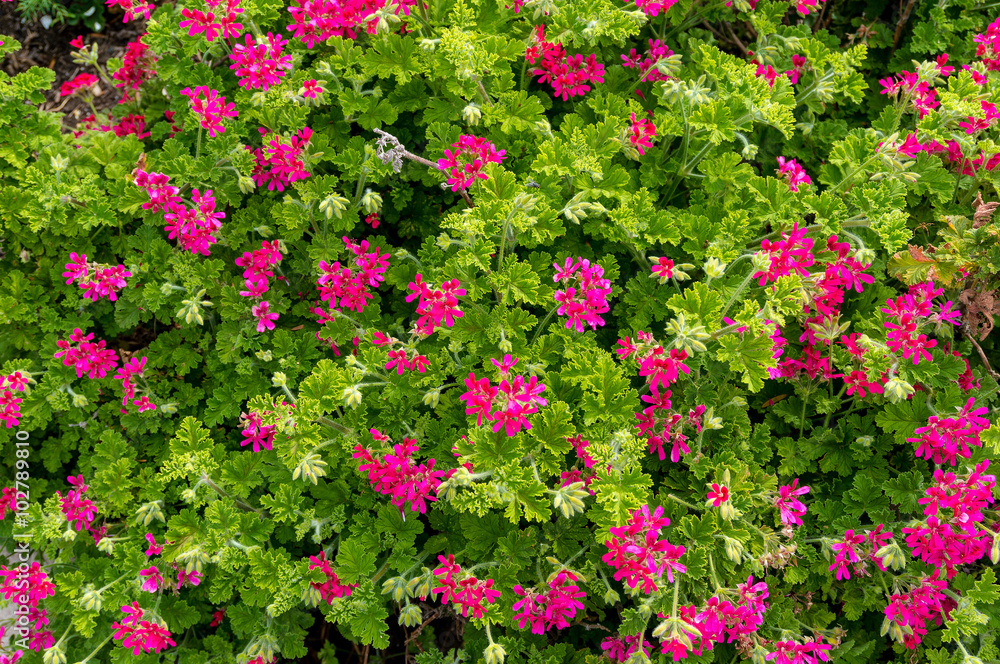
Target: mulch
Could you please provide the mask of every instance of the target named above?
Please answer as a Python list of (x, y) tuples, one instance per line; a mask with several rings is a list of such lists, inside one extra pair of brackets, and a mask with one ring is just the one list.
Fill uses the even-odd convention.
[[(109, 58), (122, 58), (128, 43), (135, 40), (145, 32), (145, 20), (137, 20), (123, 24), (121, 10), (109, 11), (104, 14), (108, 22), (102, 33), (90, 33), (85, 26), (52, 25), (47, 30), (38, 22), (25, 22), (16, 10), (17, 2), (0, 2), (0, 34), (10, 36), (22, 44), (21, 50), (8, 54), (0, 63), (0, 70), (12, 76), (36, 66), (55, 70), (56, 77), (52, 88), (45, 92), (46, 100), (41, 109), (49, 111), (60, 111), (65, 114), (64, 121), (67, 126), (74, 126), (82, 119), (91, 114), (91, 109), (78, 95), (60, 97), (60, 86), (83, 72), (97, 74), (93, 68), (73, 62), (72, 54), (75, 49), (68, 43), (82, 33), (87, 49), (93, 43), (98, 44), (98, 59), (103, 67)], [(99, 112), (114, 111), (121, 96), (121, 90), (108, 86), (102, 80), (95, 89), (94, 105)]]

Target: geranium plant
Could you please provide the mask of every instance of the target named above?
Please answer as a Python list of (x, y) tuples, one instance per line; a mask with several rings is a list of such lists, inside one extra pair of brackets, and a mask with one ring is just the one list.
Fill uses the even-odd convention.
[[(0, 422), (0, 541), (9, 558), (0, 569), (0, 598), (17, 616), (5, 626), (0, 662), (150, 661), (267, 664), (281, 660), (449, 662), (743, 661), (784, 663), (922, 661), (969, 664), (997, 659), (1000, 541), (996, 495), (998, 357), (991, 337), (1000, 262), (996, 221), (1000, 26), (988, 7), (928, 5), (858, 27), (841, 18), (851, 3), (776, 0), (708, 2), (318, 0), (151, 3), (108, 1), (146, 29), (121, 60), (102, 65), (96, 40), (74, 40), (85, 74), (63, 90), (91, 102), (95, 83), (117, 90), (121, 104), (76, 123), (39, 107), (54, 72), (36, 67), (5, 79), (0, 94)], [(3, 55), (20, 46), (3, 36)]]

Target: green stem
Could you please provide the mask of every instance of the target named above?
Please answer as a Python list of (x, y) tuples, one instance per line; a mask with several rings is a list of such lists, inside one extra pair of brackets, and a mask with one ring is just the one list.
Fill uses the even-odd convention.
[(200, 125), (199, 127), (196, 142), (196, 152), (195, 156), (196, 160), (201, 157), (200, 156), (203, 129)]
[(353, 436), (354, 432), (350, 429), (321, 415), (315, 421), (320, 424), (327, 426), (347, 436)]
[(699, 507), (694, 505), (680, 498), (673, 494), (666, 494), (668, 498), (672, 499), (676, 502), (696, 511), (704, 511)]
[(203, 473), (201, 480), (221, 496), (232, 499), (236, 505), (245, 511), (250, 511), (258, 513), (262, 518), (267, 516), (260, 510), (251, 506), (248, 504), (225, 491), (209, 478), (208, 475)]
[(753, 278), (755, 273), (756, 272), (751, 271), (739, 286), (727, 303), (722, 311), (721, 316), (724, 320), (728, 311), (747, 287)]
[(529, 344), (529, 346), (533, 345), (543, 330), (545, 330), (550, 320), (560, 306), (558, 303), (551, 308), (534, 334)]
[(113, 638), (114, 632), (112, 632), (99, 646), (89, 655), (84, 659), (76, 664), (85, 664), (95, 657), (102, 648)]

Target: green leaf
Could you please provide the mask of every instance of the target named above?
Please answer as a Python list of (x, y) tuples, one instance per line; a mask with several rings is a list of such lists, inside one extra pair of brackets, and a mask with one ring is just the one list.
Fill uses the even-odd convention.
[(336, 558), (337, 573), (344, 583), (359, 583), (363, 580), (368, 578), (375, 572), (375, 559), (374, 552), (369, 549), (358, 539), (347, 539), (340, 544)]

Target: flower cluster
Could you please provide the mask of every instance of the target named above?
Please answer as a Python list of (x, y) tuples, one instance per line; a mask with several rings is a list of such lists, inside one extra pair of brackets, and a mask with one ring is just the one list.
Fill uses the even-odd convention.
[(17, 509), (17, 500), (19, 493), (23, 496), (23, 492), (18, 492), (12, 487), (4, 487), (0, 492), (0, 520), (3, 520), (6, 516), (7, 512), (16, 513)]
[(447, 184), (451, 186), (452, 191), (466, 190), (474, 183), (476, 179), (487, 180), (488, 176), (483, 172), (484, 167), (490, 163), (501, 164), (506, 154), (505, 150), (496, 150), (495, 146), (484, 138), (480, 138), (470, 135), (461, 135), (458, 141), (452, 144), (449, 149), (444, 150), (444, 157), (438, 160), (437, 165), (438, 169), (448, 174)]
[(637, 119), (634, 112), (629, 116), (632, 123), (630, 131), (629, 140), (638, 151), (640, 155), (645, 155), (644, 149), (652, 146), (651, 138), (656, 135), (656, 128), (652, 121), (647, 118)]
[(123, 24), (129, 22), (142, 15), (145, 20), (149, 20), (151, 13), (155, 8), (153, 4), (145, 0), (105, 0), (105, 4), (109, 7), (113, 7), (117, 6), (124, 10)]
[(244, 43), (236, 42), (229, 57), (234, 61), (230, 68), (239, 77), (238, 84), (246, 89), (255, 89), (265, 91), (280, 83), (281, 79), (291, 67), (292, 55), (283, 54), (284, 47), (289, 43), (279, 35), (268, 32), (264, 37), (255, 39), (250, 33), (246, 34)]
[[(650, 38), (648, 42), (649, 46), (645, 53), (641, 54), (633, 47), (627, 55), (622, 53), (623, 67), (637, 69), (642, 73), (640, 81), (651, 82), (661, 81), (670, 79), (670, 76), (660, 71), (658, 64), (674, 55), (673, 51), (661, 42)], [(655, 4), (656, 0), (636, 0), (637, 4), (643, 2)]]
[[(885, 571), (883, 560), (878, 553), (892, 538), (892, 532), (882, 532), (883, 525), (879, 524), (876, 529), (865, 534), (855, 533), (853, 529), (847, 529), (840, 540), (830, 545), (835, 555), (834, 561), (827, 570), (836, 572), (837, 580), (851, 579), (851, 570), (857, 575), (867, 575), (866, 563), (872, 561), (880, 570)], [(871, 550), (866, 553), (860, 549), (867, 541), (871, 546)], [(851, 569), (847, 568), (850, 563)]]
[(783, 156), (778, 156), (777, 159), (779, 167), (777, 172), (785, 178), (791, 191), (798, 192), (800, 185), (807, 185), (811, 184), (811, 179), (802, 167), (793, 159), (786, 160)]
[(209, 136), (214, 137), (225, 130), (221, 120), (225, 117), (239, 117), (234, 103), (226, 103), (225, 97), (219, 95), (217, 91), (206, 86), (196, 86), (195, 88), (185, 87), (180, 93), (189, 98), (192, 112), (199, 116), (202, 128), (208, 129)]
[[(251, 148), (246, 146), (247, 150), (252, 152), (255, 158), (255, 163), (252, 175), (256, 185), (260, 187), (266, 184), (269, 191), (282, 191), (296, 181), (309, 177), (310, 173), (306, 171), (304, 157), (306, 148), (311, 144), (312, 129), (305, 127), (288, 139), (288, 144), (284, 143), (281, 136), (272, 136), (263, 148)], [(266, 136), (267, 132), (264, 128), (259, 128), (261, 135)]]
[(793, 640), (777, 641), (773, 643), (775, 650), (765, 656), (765, 661), (773, 661), (777, 664), (816, 664), (820, 661), (824, 662), (829, 661), (829, 655), (825, 652), (833, 648), (832, 644), (822, 642), (818, 640), (808, 640), (803, 643), (799, 643)]
[[(392, 453), (381, 455), (360, 445), (355, 446), (352, 457), (364, 461), (358, 468), (359, 472), (367, 472), (369, 481), (378, 492), (390, 496), (392, 504), (397, 506), (405, 518), (404, 506), (415, 512), (426, 513), (426, 501), (437, 501), (434, 495), (441, 484), (445, 471), (434, 469), (436, 460), (432, 458), (425, 463), (415, 463), (414, 458), (419, 449), (414, 439), (404, 438), (403, 444), (393, 445)], [(388, 442), (392, 440), (376, 429), (370, 429), (375, 442)]]
[(99, 82), (98, 78), (92, 74), (84, 72), (78, 75), (72, 79), (63, 83), (60, 88), (60, 96), (69, 96), (79, 90), (89, 90), (91, 87)]
[(720, 591), (735, 598), (735, 603), (720, 596), (712, 596), (700, 608), (693, 605), (680, 605), (676, 616), (668, 618), (657, 627), (653, 635), (661, 640), (661, 652), (672, 656), (675, 662), (692, 654), (700, 656), (705, 649), (712, 650), (715, 643), (743, 642), (761, 627), (764, 613), (769, 606), (765, 601), (770, 594), (764, 581), (753, 583), (753, 577), (749, 577), (746, 583), (739, 584), (735, 590), (725, 589)]
[(912, 650), (918, 646), (927, 632), (927, 624), (940, 625), (949, 618), (952, 610), (958, 606), (956, 602), (945, 594), (947, 582), (938, 578), (939, 572), (935, 571), (931, 576), (922, 578), (908, 592), (892, 594), (884, 611), (882, 634), (890, 633), (893, 639)]
[(84, 336), (80, 328), (75, 328), (71, 334), (68, 340), (57, 340), (56, 344), (60, 350), (55, 353), (53, 357), (62, 358), (64, 366), (72, 366), (76, 369), (77, 377), (82, 378), (85, 372), (91, 378), (104, 378), (107, 373), (117, 367), (118, 361), (117, 351), (106, 348), (106, 342), (102, 340), (96, 343), (92, 343), (93, 333)]
[(61, 275), (67, 278), (66, 284), (77, 282), (80, 288), (85, 289), (84, 297), (95, 301), (102, 297), (107, 297), (112, 301), (117, 301), (117, 292), (127, 285), (125, 278), (133, 275), (120, 264), (114, 267), (94, 262), (88, 262), (87, 256), (71, 252), (70, 257), (71, 261), (65, 265), (66, 269)]
[(599, 84), (604, 82), (605, 65), (596, 62), (596, 55), (592, 54), (585, 58), (582, 54), (570, 56), (563, 48), (561, 43), (552, 43), (545, 40), (544, 25), (539, 25), (531, 35), (526, 52), (526, 59), (532, 66), (540, 61), (539, 68), (531, 69), (531, 75), (540, 77), (538, 82), (550, 84), (556, 97), (561, 97), (565, 102), (570, 97), (584, 94), (592, 88), (587, 83)]
[[(4, 565), (0, 565), (0, 596), (14, 604), (12, 613), (16, 616), (24, 616), (25, 620), (18, 620), (18, 631), (23, 637), (27, 637), (28, 647), (34, 651), (41, 651), (52, 647), (55, 641), (50, 631), (42, 628), (49, 626), (47, 610), (41, 608), (39, 604), (43, 600), (56, 594), (56, 586), (42, 569), (40, 563), (36, 562), (22, 563), (9, 569)], [(16, 657), (10, 661), (16, 661)]]
[(807, 486), (798, 487), (798, 478), (794, 478), (790, 485), (781, 485), (773, 503), (779, 511), (781, 523), (786, 526), (802, 525), (801, 517), (806, 514), (807, 508), (796, 496), (808, 494), (811, 488)]
[(1000, 71), (1000, 19), (997, 19), (988, 26), (986, 32), (974, 36), (974, 41), (977, 45), (976, 56), (982, 59), (988, 71)]
[(108, 119), (109, 124), (102, 124), (94, 129), (105, 132), (110, 131), (120, 138), (129, 135), (134, 135), (141, 140), (150, 136), (152, 132), (146, 131), (145, 116), (140, 114), (127, 114), (115, 123), (114, 116), (109, 114)]
[(409, 283), (407, 287), (409, 293), (405, 298), (408, 303), (417, 298), (416, 312), (419, 316), (415, 324), (415, 334), (426, 337), (432, 335), (436, 329), (444, 323), (444, 327), (452, 327), (455, 323), (455, 319), (463, 317), (463, 313), (458, 307), (458, 298), (467, 294), (457, 279), (453, 279), (443, 282), (440, 288), (434, 288), (429, 283), (424, 281), (422, 273), (417, 273), (413, 282)]
[(249, 414), (245, 413), (241, 413), (241, 425), (242, 429), (241, 433), (244, 438), (241, 442), (241, 447), (252, 444), (255, 453), (260, 451), (261, 447), (271, 451), (276, 430), (276, 425), (263, 425), (263, 415), (271, 414), (269, 410), (259, 413), (253, 410)]
[(937, 332), (946, 324), (959, 325), (960, 312), (952, 308), (952, 302), (948, 301), (935, 308), (933, 299), (944, 292), (942, 288), (935, 289), (932, 280), (911, 286), (908, 295), (886, 300), (887, 307), (881, 310), (891, 319), (884, 324), (889, 330), (887, 337), (887, 346), (894, 352), (902, 351), (903, 360), (911, 358), (914, 365), (918, 364), (922, 359), (933, 360), (930, 351), (938, 343), (920, 332), (926, 325), (931, 323)]
[(614, 575), (615, 580), (625, 580), (629, 587), (634, 589), (641, 583), (643, 592), (650, 593), (658, 590), (657, 582), (665, 573), (669, 582), (674, 583), (674, 572), (686, 573), (686, 567), (679, 562), (685, 551), (685, 546), (671, 544), (668, 540), (659, 538), (661, 530), (670, 524), (670, 519), (662, 517), (663, 511), (662, 505), (651, 513), (647, 504), (633, 512), (628, 525), (620, 527), (610, 527), (612, 538), (604, 543), (610, 551), (601, 558), (605, 563), (617, 570)]
[(631, 658), (633, 654), (637, 652), (641, 646), (643, 652), (647, 658), (649, 658), (653, 644), (647, 641), (640, 635), (628, 635), (624, 637), (616, 636), (606, 637), (601, 644), (601, 648), (604, 652), (605, 656), (612, 661), (625, 662)]
[(373, 344), (377, 346), (388, 346), (388, 361), (384, 367), (387, 371), (395, 368), (398, 375), (402, 375), (405, 370), (415, 370), (419, 373), (424, 373), (429, 365), (429, 361), (426, 356), (417, 354), (415, 350), (406, 348), (392, 349), (395, 345), (403, 343), (399, 340), (376, 331), (373, 337)]
[(490, 360), (501, 372), (501, 383), (497, 386), (492, 386), (488, 378), (476, 379), (475, 374), (471, 372), (465, 382), (468, 391), (458, 397), (467, 404), (466, 414), (477, 414), (477, 426), (482, 426), (484, 419), (494, 421), (493, 431), (496, 432), (503, 428), (508, 436), (515, 436), (522, 428), (531, 430), (531, 424), (526, 416), (538, 412), (537, 406), (547, 405), (547, 400), (539, 395), (545, 390), (545, 385), (538, 383), (536, 377), (532, 376), (526, 381), (523, 376), (510, 376), (510, 370), (520, 361), (507, 354), (500, 363), (495, 359)]
[[(117, 370), (115, 380), (121, 380), (124, 393), (122, 405), (126, 407), (129, 399), (134, 399), (136, 391), (133, 379), (138, 378), (142, 381), (144, 373), (147, 358), (143, 357), (140, 359), (132, 358)], [(145, 394), (133, 402), (139, 406), (139, 412), (156, 409), (156, 405), (152, 403)], [(148, 387), (143, 380), (143, 385), (148, 392)]]
[(541, 592), (533, 588), (526, 589), (519, 585), (514, 585), (514, 591), (521, 599), (513, 604), (514, 620), (521, 630), (530, 625), (533, 634), (542, 634), (553, 628), (563, 629), (569, 626), (578, 609), (583, 609), (584, 605), (579, 600), (587, 596), (574, 582), (578, 579), (571, 571), (560, 571), (548, 582), (548, 588)]
[(938, 469), (934, 471), (933, 484), (925, 490), (925, 497), (917, 501), (925, 506), (924, 514), (926, 521), (914, 527), (903, 527), (907, 545), (912, 549), (913, 555), (930, 565), (937, 567), (944, 566), (948, 578), (955, 576), (959, 565), (973, 563), (986, 555), (990, 548), (991, 531), (977, 527), (984, 521), (983, 510), (994, 501), (992, 492), (996, 482), (995, 476), (984, 474), (990, 465), (987, 459), (976, 465), (973, 470), (960, 475)]
[(373, 299), (372, 289), (376, 288), (380, 282), (384, 281), (384, 274), (389, 265), (389, 254), (379, 254), (379, 246), (369, 253), (369, 244), (367, 239), (357, 243), (344, 236), (343, 241), (354, 257), (354, 267), (344, 267), (338, 260), (331, 264), (321, 260), (318, 267), (321, 274), (317, 281), (321, 301), (328, 303), (328, 310), (316, 306), (312, 311), (321, 317), (319, 321), (322, 324), (335, 318), (337, 310), (363, 311), (369, 300)]
[(122, 640), (122, 646), (132, 651), (132, 656), (154, 652), (158, 653), (165, 648), (172, 646), (176, 646), (167, 627), (162, 624), (143, 619), (144, 611), (138, 606), (138, 602), (134, 602), (130, 605), (125, 605), (120, 609), (127, 615), (121, 622), (115, 621), (111, 626), (115, 631), (113, 635), (114, 640)]
[(921, 119), (940, 106), (935, 89), (931, 87), (929, 81), (921, 81), (919, 74), (903, 70), (897, 77), (888, 77), (879, 81), (883, 89), (880, 93), (891, 97), (900, 96), (905, 100), (909, 100), (913, 107), (918, 113)]
[[(180, 28), (188, 28), (188, 36), (195, 36), (204, 32), (208, 42), (212, 42), (216, 36), (221, 35), (223, 39), (236, 39), (242, 33), (243, 25), (237, 21), (240, 15), (244, 10), (240, 6), (240, 0), (225, 0), (225, 4), (222, 8), (223, 0), (206, 0), (206, 4), (209, 11), (204, 11), (187, 8), (182, 8), (181, 13), (185, 20), (179, 23)], [(211, 9), (219, 10), (218, 16)]]
[(764, 239), (761, 243), (761, 248), (757, 255), (762, 259), (766, 259), (769, 264), (766, 269), (762, 269), (753, 274), (753, 278), (758, 279), (758, 285), (763, 286), (783, 276), (795, 273), (801, 276), (805, 276), (809, 274), (808, 268), (812, 266), (815, 260), (812, 252), (814, 241), (806, 237), (807, 231), (795, 222), (791, 232), (781, 231), (781, 240), (775, 241)]
[(96, 531), (92, 528), (96, 515), (96, 506), (89, 498), (85, 498), (84, 495), (88, 489), (88, 485), (84, 484), (83, 475), (67, 477), (67, 481), (76, 488), (68, 491), (64, 498), (58, 490), (56, 493), (62, 503), (61, 508), (67, 521), (71, 523), (76, 531), (86, 530), (94, 535)]
[(127, 44), (121, 67), (111, 76), (116, 82), (115, 87), (126, 88), (122, 98), (119, 103), (129, 102), (129, 93), (137, 91), (143, 83), (155, 77), (157, 72), (152, 68), (157, 59), (149, 52), (149, 46), (143, 43), (141, 37), (137, 41)]
[[(192, 189), (191, 200), (193, 205), (190, 209), (182, 203), (180, 196), (167, 203), (164, 219), (167, 223), (165, 227), (169, 239), (177, 239), (182, 249), (206, 256), (210, 255), (210, 246), (219, 240), (216, 235), (221, 229), (225, 213), (221, 211), (216, 211), (216, 202), (212, 190), (208, 190), (203, 193), (197, 189)], [(135, 182), (139, 184), (139, 177)]]
[(326, 558), (324, 550), (317, 555), (309, 557), (309, 570), (319, 568), (327, 578), (323, 583), (311, 582), (311, 587), (319, 592), (321, 599), (331, 605), (334, 598), (349, 597), (358, 584), (346, 584), (341, 581), (329, 562)]
[(243, 276), (246, 290), (239, 293), (242, 297), (258, 299), (269, 290), (268, 276), (273, 278), (274, 274), (271, 268), (279, 263), (282, 259), (278, 241), (261, 241), (261, 248), (250, 252), (244, 252), (240, 258), (235, 259), (235, 265), (244, 268)]
[[(335, 36), (345, 36), (351, 39), (356, 38), (359, 30), (363, 29), (370, 34), (376, 34), (378, 19), (370, 17), (378, 11), (384, 9), (388, 3), (382, 0), (293, 0), (294, 3), (287, 8), (292, 15), (294, 23), (286, 28), (293, 32), (293, 36), (312, 48), (317, 44)], [(416, 5), (416, 0), (403, 0), (393, 3), (394, 13), (409, 16), (410, 7)]]
[(919, 443), (915, 455), (932, 461), (936, 464), (946, 463), (955, 466), (958, 462), (958, 458), (968, 459), (972, 456), (970, 447), (981, 447), (980, 433), (989, 427), (989, 422), (984, 416), (989, 412), (985, 406), (973, 410), (974, 399), (970, 398), (964, 407), (959, 410), (955, 417), (941, 417), (936, 415), (929, 417), (927, 426), (917, 428), (914, 432), (918, 437), (906, 438), (908, 442)]
[(606, 323), (600, 315), (609, 312), (607, 297), (611, 294), (610, 280), (603, 277), (604, 271), (601, 266), (581, 257), (574, 259), (568, 256), (561, 267), (557, 262), (552, 265), (556, 269), (552, 280), (566, 288), (555, 292), (554, 298), (560, 305), (556, 314), (567, 316), (566, 329), (574, 329), (578, 332), (584, 332), (584, 324), (589, 325), (594, 330)]
[(434, 570), (436, 586), (431, 591), (432, 595), (441, 594), (442, 604), (446, 604), (450, 601), (462, 607), (461, 612), (463, 617), (467, 617), (471, 609), (473, 618), (481, 619), (485, 616), (488, 604), (494, 603), (501, 593), (493, 587), (493, 579), (480, 580), (461, 568), (454, 560), (454, 556), (450, 554), (446, 558), (439, 554), (438, 559), (442, 566)]
[(20, 406), (23, 400), (14, 394), (25, 391), (29, 382), (35, 382), (27, 372), (16, 371), (8, 375), (0, 375), (0, 421), (3, 421), (8, 429), (18, 425), (21, 417)]

